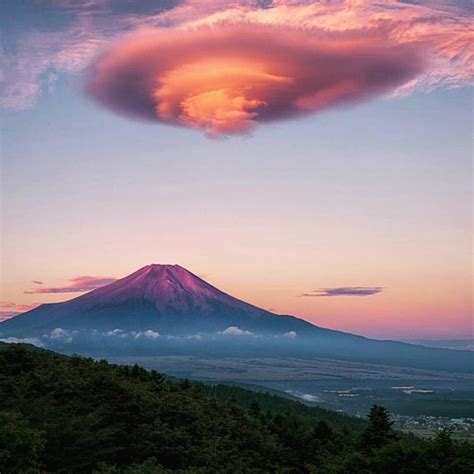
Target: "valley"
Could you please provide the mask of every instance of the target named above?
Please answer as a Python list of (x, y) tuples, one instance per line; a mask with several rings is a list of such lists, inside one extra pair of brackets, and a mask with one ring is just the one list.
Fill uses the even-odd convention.
[(272, 358), (206, 358), (187, 356), (141, 357), (108, 357), (110, 362), (131, 365), (135, 364), (176, 377), (193, 379), (209, 383), (223, 382), (235, 384), (256, 391), (268, 390), (272, 393), (301, 401), (306, 404), (346, 413), (359, 417), (365, 417), (373, 403), (384, 405), (390, 410), (398, 428), (425, 436), (430, 436), (444, 428), (452, 429), (458, 438), (474, 441), (474, 376), (463, 373), (455, 373), (324, 359)]

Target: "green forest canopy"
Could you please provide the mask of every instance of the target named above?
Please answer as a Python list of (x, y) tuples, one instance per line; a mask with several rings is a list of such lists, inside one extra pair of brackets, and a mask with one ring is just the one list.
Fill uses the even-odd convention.
[(424, 440), (393, 431), (387, 411), (375, 405), (366, 421), (264, 393), (257, 393), (234, 386), (219, 385), (213, 386), (167, 379), (155, 371), (147, 371), (137, 366), (120, 366), (77, 356), (69, 357), (19, 344), (1, 344), (0, 349), (0, 473), (30, 472), (160, 473), (171, 472), (194, 473), (385, 473), (472, 473), (474, 469), (474, 451), (471, 445), (454, 441), (448, 432), (442, 432), (432, 440)]

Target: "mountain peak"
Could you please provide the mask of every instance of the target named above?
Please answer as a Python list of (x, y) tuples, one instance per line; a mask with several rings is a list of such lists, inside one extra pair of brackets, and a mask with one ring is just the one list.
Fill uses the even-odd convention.
[(154, 263), (145, 266), (136, 271), (129, 276), (132, 275), (155, 278), (163, 274), (178, 276), (181, 270), (188, 271), (176, 264), (158, 264)]
[(97, 289), (75, 300), (95, 306), (118, 305), (127, 302), (136, 302), (154, 307), (158, 311), (162, 312), (171, 308), (175, 311), (188, 313), (196, 310), (197, 307), (204, 308), (216, 301), (225, 302), (234, 306), (242, 306), (244, 303), (224, 293), (181, 266), (176, 264), (151, 264), (143, 267), (131, 274), (110, 284)]
[(148, 271), (151, 269), (166, 269), (171, 270), (179, 268), (185, 269), (184, 268), (177, 264), (161, 264), (153, 263), (148, 265), (147, 265), (138, 270), (139, 271)]
[(119, 281), (130, 279), (130, 284), (142, 285), (151, 284), (159, 285), (162, 289), (172, 285), (178, 285), (181, 290), (198, 291), (205, 288), (207, 293), (211, 286), (201, 279), (180, 265), (174, 264), (150, 264), (138, 270), (127, 277)]
[[(247, 324), (257, 321), (261, 318), (275, 317), (268, 312), (230, 296), (179, 265), (175, 264), (149, 264), (125, 277), (68, 301), (54, 304), (51, 308), (40, 308), (30, 316), (26, 313), (20, 318), (16, 317), (15, 325), (32, 322), (42, 327), (51, 324), (55, 327), (67, 328), (97, 328), (111, 330), (117, 328), (150, 329), (174, 332), (184, 332), (190, 330), (190, 334), (201, 331), (213, 331), (224, 330), (228, 327), (237, 325), (240, 319)], [(11, 323), (1, 326), (4, 330)], [(43, 317), (47, 311), (48, 317)]]

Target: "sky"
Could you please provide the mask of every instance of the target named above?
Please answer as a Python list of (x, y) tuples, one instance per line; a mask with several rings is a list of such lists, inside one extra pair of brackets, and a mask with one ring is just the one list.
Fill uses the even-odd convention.
[(280, 314), (292, 314), (319, 325), (379, 338), (472, 338), (472, 107), (473, 59), (470, 3), (449, 1), (403, 2), (358, 0), (329, 2), (275, 1), (81, 1), (53, 0), (32, 2), (3, 2), (0, 84), (1, 128), (1, 278), (0, 317), (6, 318), (42, 303), (63, 301), (124, 276), (149, 263), (178, 263), (231, 295)]

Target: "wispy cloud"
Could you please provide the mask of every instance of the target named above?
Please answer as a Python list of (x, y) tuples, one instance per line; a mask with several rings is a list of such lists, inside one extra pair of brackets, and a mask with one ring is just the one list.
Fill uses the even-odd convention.
[(7, 310), (20, 312), (22, 311), (26, 311), (35, 307), (39, 305), (40, 303), (23, 304), (19, 304), (12, 302), (0, 301), (0, 310)]
[(115, 278), (106, 277), (84, 276), (78, 276), (80, 277), (73, 278), (68, 281), (72, 282), (68, 285), (60, 287), (47, 287), (35, 288), (24, 292), (27, 294), (39, 294), (62, 293), (81, 293), (90, 291), (116, 281)]
[(9, 337), (7, 338), (0, 338), (0, 341), (3, 342), (14, 344), (29, 344), (34, 345), (38, 347), (44, 347), (43, 343), (40, 339), (36, 338), (25, 338)]
[(40, 305), (40, 303), (20, 304), (12, 302), (0, 301), (0, 322), (11, 318), (23, 312), (31, 310)]
[(13, 0), (0, 1), (0, 27), (2, 27), (2, 41), (0, 47), (0, 106), (13, 110), (22, 110), (33, 106), (38, 96), (44, 92), (52, 92), (56, 81), (68, 75), (76, 75), (82, 71), (105, 45), (125, 32), (145, 23), (151, 22), (167, 8), (173, 8), (179, 1), (175, 0), (133, 2), (105, 0), (39, 0), (32, 2), (24, 2)]
[(335, 287), (333, 288), (323, 288), (315, 290), (311, 292), (301, 294), (300, 296), (305, 297), (326, 297), (349, 296), (369, 296), (377, 294), (383, 291), (383, 287)]

